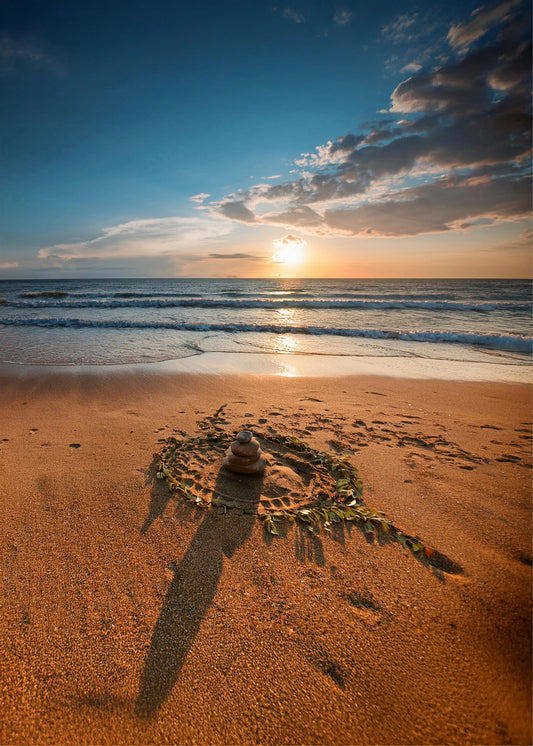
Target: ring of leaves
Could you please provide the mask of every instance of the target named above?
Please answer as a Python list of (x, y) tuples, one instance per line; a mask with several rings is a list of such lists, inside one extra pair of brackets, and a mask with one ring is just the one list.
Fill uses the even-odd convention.
[[(324, 467), (336, 481), (336, 497), (332, 500), (308, 507), (293, 509), (278, 510), (260, 517), (268, 534), (279, 535), (277, 525), (283, 521), (303, 523), (309, 532), (318, 533), (321, 528), (329, 532), (333, 524), (345, 521), (357, 523), (367, 533), (381, 532), (416, 554), (420, 553), (430, 556), (433, 550), (425, 546), (420, 538), (411, 536), (402, 531), (382, 512), (363, 504), (362, 499), (363, 486), (356, 467), (351, 464), (347, 456), (336, 456), (314, 449), (297, 437), (258, 433), (260, 438), (280, 445), (305, 456), (310, 462)], [(170, 491), (176, 492), (199, 508), (206, 508), (211, 505), (202, 498), (194, 494), (185, 482), (181, 481), (173, 472), (173, 459), (177, 453), (208, 445), (215, 447), (228, 445), (234, 438), (222, 430), (218, 429), (201, 437), (180, 439), (173, 436), (167, 438), (161, 450), (153, 455), (158, 468), (156, 477), (165, 481)]]

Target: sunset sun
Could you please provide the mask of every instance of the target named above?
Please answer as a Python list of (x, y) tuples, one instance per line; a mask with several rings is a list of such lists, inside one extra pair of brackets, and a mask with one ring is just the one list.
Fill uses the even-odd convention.
[(307, 242), (301, 238), (290, 234), (273, 242), (275, 252), (271, 261), (293, 267), (302, 263), (305, 258), (305, 250), (307, 246)]

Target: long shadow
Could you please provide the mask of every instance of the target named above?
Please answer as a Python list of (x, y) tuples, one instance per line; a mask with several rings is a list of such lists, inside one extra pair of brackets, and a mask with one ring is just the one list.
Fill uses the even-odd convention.
[[(255, 515), (237, 515), (233, 510), (221, 516), (214, 509), (209, 509), (202, 521), (184, 556), (175, 572), (153, 632), (141, 679), (135, 710), (140, 717), (148, 718), (158, 710), (172, 691), (203, 620), (214, 598), (222, 572), (224, 556), (232, 557), (237, 548), (245, 542), (251, 533), (255, 520)], [(222, 469), (218, 476), (214, 493), (228, 493), (228, 474)], [(249, 478), (250, 494), (259, 499), (261, 492), (262, 478)]]
[(172, 494), (164, 481), (156, 479), (157, 466), (155, 462), (152, 462), (146, 480), (146, 484), (152, 483), (151, 499), (149, 508), (148, 515), (141, 529), (143, 536), (148, 530), (152, 524), (157, 518), (161, 518), (172, 496)]

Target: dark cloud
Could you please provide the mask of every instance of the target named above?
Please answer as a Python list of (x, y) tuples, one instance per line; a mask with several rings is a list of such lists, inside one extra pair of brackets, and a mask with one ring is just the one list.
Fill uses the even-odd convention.
[(458, 227), (457, 222), (475, 218), (481, 214), (490, 214), (493, 220), (515, 219), (528, 216), (531, 204), (531, 185), (528, 177), (520, 179), (457, 181), (442, 180), (432, 184), (406, 190), (402, 193), (401, 198), (349, 208), (326, 210), (324, 217), (327, 228), (362, 236), (404, 236), (445, 231)]
[(297, 226), (317, 228), (323, 224), (324, 220), (317, 212), (306, 206), (300, 206), (291, 208), (285, 211), (262, 216), (262, 220), (266, 222), (283, 225)]
[[(461, 53), (430, 71), (420, 70), (398, 85), (391, 95), (391, 108), (378, 121), (367, 124), (364, 132), (347, 134), (317, 148), (315, 154), (305, 154), (296, 162), (304, 169), (300, 177), (290, 182), (270, 186), (258, 185), (211, 208), (231, 219), (249, 223), (276, 223), (318, 233), (339, 231), (362, 235), (412, 235), (481, 225), (480, 220), (514, 220), (530, 213), (530, 185), (527, 174), (531, 156), (531, 51), (530, 24), (523, 21), (530, 13), (526, 0), (510, 0), (480, 10), (468, 22), (453, 27), (447, 39)], [(382, 30), (390, 39), (410, 34), (416, 17), (404, 14)]]
[(237, 221), (251, 223), (256, 221), (256, 217), (252, 211), (246, 207), (243, 201), (230, 201), (222, 203), (219, 207), (218, 212), (219, 212), (226, 217)]
[(339, 138), (332, 144), (330, 149), (332, 153), (339, 151), (350, 151), (357, 147), (358, 145), (362, 143), (365, 138), (363, 135), (356, 136), (352, 134), (347, 135)]
[(238, 260), (259, 261), (264, 261), (264, 257), (256, 255), (244, 253), (223, 254), (219, 253), (211, 253), (207, 256), (211, 259), (233, 260), (238, 259)]

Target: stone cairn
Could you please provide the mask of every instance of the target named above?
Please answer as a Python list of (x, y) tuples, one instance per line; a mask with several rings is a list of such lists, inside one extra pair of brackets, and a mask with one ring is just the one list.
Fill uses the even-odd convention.
[(259, 442), (255, 439), (250, 431), (242, 431), (237, 434), (236, 439), (231, 445), (227, 452), (223, 465), (228, 470), (235, 473), (253, 475), (261, 474), (265, 468), (265, 461), (260, 459), (262, 452)]

